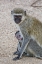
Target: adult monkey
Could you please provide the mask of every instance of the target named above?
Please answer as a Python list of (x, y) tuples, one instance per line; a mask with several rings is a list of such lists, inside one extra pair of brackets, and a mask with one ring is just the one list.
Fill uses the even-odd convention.
[(41, 58), (42, 60), (42, 23), (38, 20), (37, 19), (30, 16), (25, 13), (27, 12), (20, 8), (16, 8), (12, 11), (11, 12), (12, 16), (13, 15), (15, 23), (18, 24), (19, 24), (19, 26), (24, 38), (24, 41), (20, 51), (17, 58), (18, 58), (18, 59), (22, 57), (22, 55), (26, 48), (28, 54), (28, 51), (36, 57)]

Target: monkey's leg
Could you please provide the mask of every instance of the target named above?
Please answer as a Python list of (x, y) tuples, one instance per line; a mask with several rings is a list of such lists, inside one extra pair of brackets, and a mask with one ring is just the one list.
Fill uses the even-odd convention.
[(30, 52), (31, 53), (36, 57), (42, 59), (42, 47), (39, 46), (35, 40), (31, 39), (28, 45), (28, 49)]

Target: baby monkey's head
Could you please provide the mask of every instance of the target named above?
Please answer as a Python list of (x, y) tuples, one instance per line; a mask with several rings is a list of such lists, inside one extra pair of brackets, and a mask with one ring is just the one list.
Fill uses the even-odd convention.
[(23, 41), (23, 36), (20, 31), (17, 31), (15, 34), (15, 36), (18, 40), (19, 42)]

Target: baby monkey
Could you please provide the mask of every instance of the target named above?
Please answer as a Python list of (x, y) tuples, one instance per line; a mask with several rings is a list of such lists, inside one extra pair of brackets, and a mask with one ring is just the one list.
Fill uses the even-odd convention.
[(15, 36), (17, 39), (19, 43), (18, 44), (17, 51), (13, 54), (16, 55), (14, 54), (18, 55), (22, 45), (23, 45), (24, 38), (21, 32), (19, 31), (18, 30), (15, 34)]
[[(21, 32), (19, 31), (18, 30), (15, 34), (15, 36), (17, 39), (19, 43), (18, 42), (17, 51), (13, 53), (15, 54), (13, 55), (19, 55), (19, 53), (24, 41), (24, 38)], [(28, 56), (27, 52), (26, 54), (26, 49), (23, 54), (23, 56)]]

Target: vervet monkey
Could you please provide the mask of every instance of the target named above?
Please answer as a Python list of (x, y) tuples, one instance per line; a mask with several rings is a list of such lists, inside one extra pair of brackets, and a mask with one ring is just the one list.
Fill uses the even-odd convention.
[[(25, 51), (26, 47), (31, 54), (33, 54), (34, 56), (42, 59), (42, 23), (38, 20), (36, 18), (34, 18), (26, 14), (26, 11), (23, 10), (23, 9), (20, 8), (15, 8), (13, 11), (11, 11), (11, 13), (13, 15), (15, 23), (19, 25), (21, 32), (22, 32), (24, 39), (24, 41), (23, 44), (20, 50), (19, 54), (17, 58), (19, 59), (20, 58), (21, 58), (24, 51)], [(33, 44), (35, 44), (33, 45)], [(36, 46), (34, 47), (34, 46)], [(35, 48), (36, 47), (36, 48)], [(28, 53), (28, 52), (27, 53)]]

